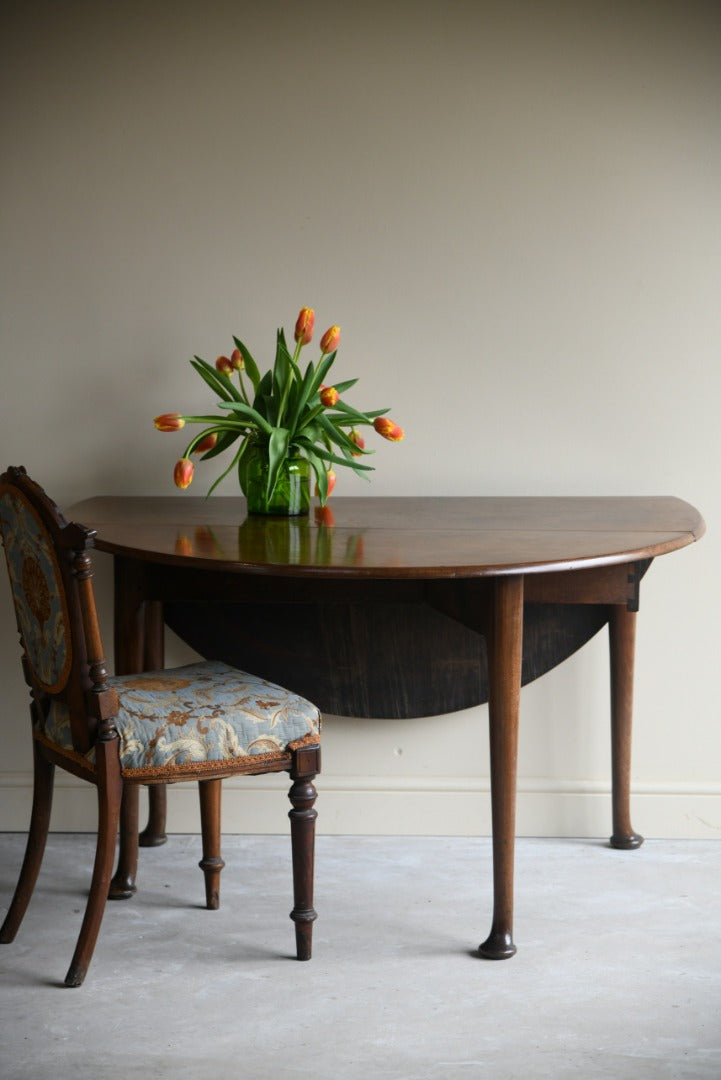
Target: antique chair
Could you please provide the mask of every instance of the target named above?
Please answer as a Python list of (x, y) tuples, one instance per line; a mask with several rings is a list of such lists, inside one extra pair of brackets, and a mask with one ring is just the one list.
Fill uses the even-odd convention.
[(313, 862), (316, 792), (312, 782), (320, 767), (320, 715), (316, 707), (296, 694), (221, 663), (206, 661), (175, 669), (115, 677), (107, 675), (94, 599), (90, 555), (94, 533), (78, 524), (66, 523), (56, 506), (22, 468), (11, 468), (0, 477), (0, 527), (8, 565), (22, 647), (24, 675), (31, 692), (31, 713), (34, 756), (34, 795), (27, 847), (16, 891), (0, 932), (0, 943), (12, 942), (27, 908), (39, 872), (48, 831), (55, 765), (97, 785), (98, 805), (97, 845), (91, 886), (81, 929), (65, 985), (80, 986), (89, 967), (108, 895), (123, 791), (129, 785), (195, 780), (199, 783), (206, 906), (217, 908), (220, 870), (220, 790), (223, 777), (288, 771), (293, 782), (289, 793), (294, 893), (293, 912), (298, 960), (310, 959), (313, 921)]

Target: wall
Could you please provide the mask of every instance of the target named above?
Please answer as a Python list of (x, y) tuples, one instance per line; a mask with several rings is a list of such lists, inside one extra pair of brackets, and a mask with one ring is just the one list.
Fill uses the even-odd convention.
[[(194, 352), (213, 360), (236, 333), (267, 358), (278, 324), (290, 328), (301, 304), (316, 307), (319, 324), (343, 326), (338, 375), (360, 375), (359, 401), (389, 405), (409, 434), (402, 445), (378, 444), (371, 489), (350, 475), (343, 493), (677, 494), (701, 508), (710, 530), (701, 544), (657, 561), (644, 582), (639, 630), (633, 783), (635, 826), (647, 835), (720, 836), (719, 613), (721, 583), (719, 430), (721, 311), (721, 8), (715, 3), (498, 2), (371, 0), (364, 2), (12, 2), (0, 14), (2, 142), (2, 308), (0, 465), (24, 463), (62, 505), (95, 493), (172, 494), (171, 472), (183, 439), (153, 431), (157, 412), (198, 409), (204, 390), (187, 363)], [(442, 718), (391, 723), (327, 718), (320, 822), (325, 831), (477, 833), (489, 831), (487, 710), (479, 708)], [(607, 659), (603, 636), (522, 694), (519, 832), (605, 836), (610, 828)], [(0, 583), (0, 676), (3, 688), (0, 829), (25, 829), (30, 803), (30, 747), (25, 727), (26, 699), (7, 584)], [(285, 830), (285, 807), (275, 778), (226, 785), (224, 820), (228, 831)], [(57, 829), (92, 828), (92, 791), (76, 810), (75, 781), (60, 777), (54, 822)], [(191, 787), (172, 793), (170, 828), (197, 829), (196, 796)], [(110, 566), (98, 556), (98, 583), (110, 647)], [(185, 659), (186, 649), (171, 641), (169, 661)]]

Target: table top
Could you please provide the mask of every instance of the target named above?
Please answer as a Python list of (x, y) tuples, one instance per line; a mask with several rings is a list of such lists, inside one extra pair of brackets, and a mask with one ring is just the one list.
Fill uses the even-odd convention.
[(233, 572), (291, 577), (416, 578), (490, 577), (505, 574), (568, 570), (652, 558), (688, 545), (702, 536), (705, 528), (701, 514), (687, 502), (671, 497), (333, 497), (326, 508), (313, 507), (309, 516), (297, 518), (247, 516), (244, 498), (221, 496), (212, 498), (179, 495), (158, 497), (99, 496), (74, 504), (65, 516), (97, 531), (96, 548), (110, 554), (169, 564), (189, 564)]

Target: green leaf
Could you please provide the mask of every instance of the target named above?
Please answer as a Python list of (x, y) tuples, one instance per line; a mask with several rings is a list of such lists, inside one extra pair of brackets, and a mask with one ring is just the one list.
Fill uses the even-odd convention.
[(321, 505), (325, 505), (328, 492), (328, 483), (327, 470), (324, 464), (318, 456), (312, 449), (305, 447), (305, 452), (312, 467), (315, 474)]
[(244, 361), (245, 369), (249, 376), (255, 392), (257, 392), (258, 387), (261, 380), (260, 373), (256, 363), (246, 346), (235, 336), (233, 339), (236, 346), (240, 351)]
[(205, 361), (196, 356), (191, 362), (191, 364), (211, 387), (213, 387), (225, 400), (243, 400), (240, 392), (230, 378)]
[(376, 416), (385, 414), (390, 410), (386, 409), (370, 413), (363, 412), (349, 405), (344, 401), (339, 399), (334, 408), (334, 416), (340, 413), (359, 423), (372, 423), (372, 419)]
[(341, 382), (333, 384), (339, 395), (343, 394), (344, 392), (353, 387), (358, 381), (357, 377), (354, 379), (348, 380)]
[(289, 430), (281, 427), (276, 427), (271, 431), (268, 447), (269, 465), (266, 492), (266, 498), (269, 503), (276, 485), (281, 466), (286, 458), (289, 444)]
[(337, 353), (333, 352), (320, 361), (311, 382), (311, 395), (315, 393), (324, 381)]
[(323, 412), (324, 407), (321, 403), (311, 408), (297, 427), (297, 432), (300, 433)]
[(243, 401), (221, 402), (219, 407), (233, 410), (242, 416), (246, 416), (256, 424), (265, 434), (270, 435), (273, 429), (271, 424), (254, 408), (245, 404)]
[(201, 456), (200, 460), (205, 461), (217, 456), (222, 453), (227, 449), (241, 436), (242, 432), (238, 430), (236, 431), (226, 431), (219, 435), (218, 441), (215, 446)]
[(258, 402), (262, 400), (263, 398), (272, 394), (273, 380), (273, 375), (272, 371), (268, 371), (259, 382), (256, 390), (256, 394), (254, 402), (254, 407), (258, 408)]
[(219, 475), (208, 490), (206, 498), (209, 497), (222, 481), (236, 465), (244, 451), (244, 447), (246, 446), (246, 442), (244, 441), (236, 454), (233, 458), (230, 464), (224, 472)]
[(345, 433), (336, 428), (327, 414), (322, 413), (317, 417), (318, 423), (329, 439), (349, 454), (353, 454), (357, 450), (356, 446)]
[(312, 392), (311, 388), (315, 374), (315, 370), (312, 362), (309, 363), (299, 389), (297, 398), (294, 406), (291, 412), (291, 417), (288, 426), (292, 433), (297, 430), (300, 418), (307, 404)]
[(340, 457), (315, 445), (303, 436), (297, 440), (298, 445), (307, 453), (312, 452), (325, 461), (331, 462), (345, 467), (349, 467), (360, 474), (361, 472), (374, 471), (374, 467), (361, 464), (356, 460), (350, 460), (346, 458)]

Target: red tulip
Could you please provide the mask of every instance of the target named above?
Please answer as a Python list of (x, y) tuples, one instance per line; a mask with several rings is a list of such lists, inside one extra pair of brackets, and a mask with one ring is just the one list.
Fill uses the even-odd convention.
[(295, 341), (305, 345), (311, 341), (314, 327), (315, 315), (313, 308), (302, 307), (295, 325)]
[(376, 417), (373, 423), (374, 428), (378, 434), (390, 441), (400, 442), (404, 437), (404, 430), (387, 417)]
[(235, 348), (231, 354), (230, 360), (231, 366), (235, 371), (242, 371), (244, 368), (244, 362), (243, 357), (239, 349)]
[(327, 407), (332, 407), (336, 405), (339, 399), (339, 394), (335, 387), (322, 387), (319, 397), (322, 404)]
[(353, 452), (353, 456), (361, 456), (361, 452), (365, 447), (365, 442), (362, 436), (354, 429), (350, 432), (349, 437), (350, 441), (354, 443), (358, 448), (357, 452)]
[(176, 486), (181, 489), (186, 489), (192, 481), (194, 470), (194, 465), (190, 459), (184, 457), (177, 462), (174, 471), (174, 481)]
[(231, 376), (234, 370), (233, 365), (230, 359), (224, 355), (218, 357), (215, 363), (216, 369), (221, 373), (227, 376)]
[(218, 439), (217, 433), (211, 432), (202, 439), (194, 448), (193, 453), (200, 454), (208, 451), (212, 449), (216, 446)]
[(322, 337), (320, 343), (321, 353), (326, 354), (332, 352), (338, 347), (341, 331), (339, 326), (336, 325), (329, 328)]
[(178, 413), (161, 414), (153, 420), (157, 430), (164, 432), (171, 432), (181, 430), (185, 424), (185, 419)]

